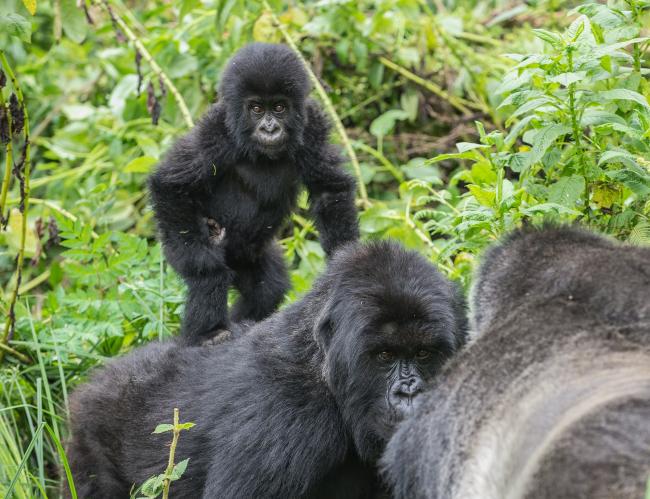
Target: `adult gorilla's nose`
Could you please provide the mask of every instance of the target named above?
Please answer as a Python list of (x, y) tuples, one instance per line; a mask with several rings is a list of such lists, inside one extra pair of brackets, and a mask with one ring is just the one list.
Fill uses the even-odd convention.
[(389, 402), (394, 409), (403, 417), (404, 417), (412, 413), (414, 409), (414, 402), (416, 398), (423, 390), (423, 382), (418, 376), (411, 376), (410, 377), (402, 379), (394, 384), (389, 398)]

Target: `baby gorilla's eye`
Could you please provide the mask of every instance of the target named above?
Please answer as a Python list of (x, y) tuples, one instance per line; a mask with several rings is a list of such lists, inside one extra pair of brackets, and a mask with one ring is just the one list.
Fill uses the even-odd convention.
[(277, 113), (281, 113), (285, 110), (285, 106), (283, 104), (279, 104), (279, 103), (274, 106), (274, 111)]
[(386, 350), (384, 351), (379, 352), (377, 356), (380, 361), (385, 362), (389, 362), (394, 360), (395, 356), (393, 352)]
[(259, 114), (260, 114), (263, 112), (263, 108), (261, 105), (257, 104), (253, 104), (252, 106), (251, 104), (251, 109), (254, 113)]
[(425, 360), (430, 358), (431, 356), (431, 352), (423, 349), (424, 350), (419, 350), (416, 354), (416, 359), (421, 360)]

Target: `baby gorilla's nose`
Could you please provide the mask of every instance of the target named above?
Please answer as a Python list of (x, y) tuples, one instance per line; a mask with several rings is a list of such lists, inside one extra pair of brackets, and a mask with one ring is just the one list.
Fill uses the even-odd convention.
[(280, 127), (278, 123), (274, 120), (267, 120), (262, 123), (262, 127), (265, 132), (269, 134), (272, 134), (280, 129)]

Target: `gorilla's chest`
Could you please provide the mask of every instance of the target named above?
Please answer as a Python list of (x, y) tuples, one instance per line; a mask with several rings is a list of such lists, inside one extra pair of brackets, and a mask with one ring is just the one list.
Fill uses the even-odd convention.
[(258, 243), (262, 243), (276, 234), (282, 222), (294, 208), (300, 184), (299, 168), (289, 163), (275, 163), (263, 164), (241, 163), (230, 169), (212, 188), (207, 208), (208, 215), (226, 228), (228, 242), (240, 246), (253, 240)]

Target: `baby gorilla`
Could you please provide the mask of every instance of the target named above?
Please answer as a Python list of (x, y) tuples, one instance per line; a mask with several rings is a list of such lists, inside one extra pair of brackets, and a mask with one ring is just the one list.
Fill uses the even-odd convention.
[(174, 145), (148, 182), (154, 211), (167, 260), (188, 284), (188, 296), (181, 334), (187, 343), (201, 343), (218, 331), (229, 328), (227, 297), (229, 286), (234, 285), (241, 295), (232, 312), (232, 321), (262, 320), (277, 308), (289, 286), (289, 280), (281, 252), (274, 240), (284, 220), (294, 208), (302, 184), (308, 189), (313, 214), (324, 250), (329, 255), (341, 244), (358, 239), (357, 213), (354, 204), (355, 181), (340, 168), (342, 159), (337, 149), (328, 143), (329, 124), (315, 102), (308, 98), (310, 85), (303, 63), (287, 46), (268, 44), (252, 44), (239, 51), (227, 65), (221, 80), (219, 102), (210, 109), (193, 130)]
[(531, 229), (520, 230), (486, 252), (472, 295), (473, 329), (478, 337), (445, 367), (428, 393), (419, 399), (417, 415), (402, 423), (389, 442), (383, 462), (397, 499), (636, 499), (644, 497), (650, 468), (650, 249), (623, 245), (579, 229), (550, 227), (540, 231)]
[(157, 424), (170, 420), (174, 406), (179, 408), (182, 421), (193, 421), (197, 425), (181, 435), (176, 454), (178, 460), (190, 458), (186, 473), (171, 486), (175, 498), (365, 498), (382, 491), (374, 466), (396, 422), (411, 411), (413, 400), (466, 338), (465, 304), (457, 288), (420, 256), (387, 242), (346, 247), (337, 253), (307, 296), (255, 326), (248, 333), (214, 348), (197, 348), (172, 342), (151, 344), (109, 364), (75, 392), (71, 400), (71, 439), (67, 450), (80, 498), (127, 498), (130, 487), (166, 469), (169, 436), (151, 434)]

